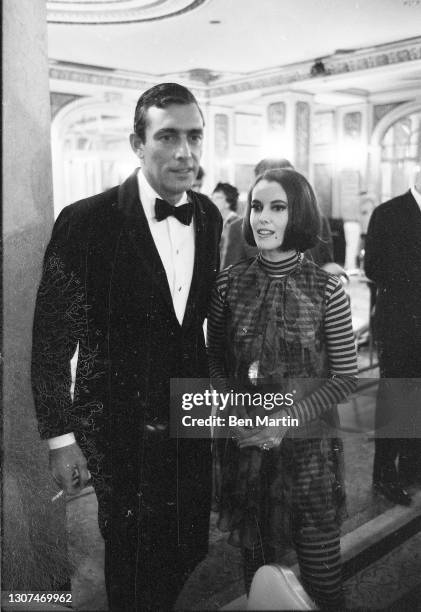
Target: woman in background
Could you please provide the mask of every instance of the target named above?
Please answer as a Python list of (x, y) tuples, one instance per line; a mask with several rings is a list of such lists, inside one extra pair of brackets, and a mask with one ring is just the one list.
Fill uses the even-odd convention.
[(229, 391), (228, 377), (240, 391), (291, 393), (294, 398), (292, 405), (285, 405), (273, 416), (297, 418), (300, 427), (236, 427), (233, 438), (217, 442), (224, 444), (220, 509), (220, 528), (231, 531), (230, 542), (242, 547), (247, 592), (255, 571), (263, 564), (280, 561), (286, 545), (294, 544), (297, 552), (303, 584), (319, 606), (337, 609), (343, 605), (340, 551), (340, 522), (344, 507), (344, 492), (341, 466), (342, 448), (334, 427), (338, 424), (337, 405), (355, 388), (357, 368), (349, 304), (340, 281), (305, 258), (302, 253), (316, 244), (320, 230), (320, 217), (313, 190), (305, 178), (293, 169), (268, 170), (256, 179), (245, 215), (244, 234), (246, 241), (260, 250), (257, 256), (230, 267), (219, 274), (214, 291), (208, 325), (208, 341), (211, 373), (215, 387)]
[(221, 262), (223, 262), (226, 254), (228, 233), (232, 223), (239, 219), (239, 215), (237, 213), (239, 193), (236, 187), (228, 183), (218, 182), (213, 191), (211, 199), (218, 208), (221, 214), (223, 222), (223, 226), (220, 244), (220, 250)]

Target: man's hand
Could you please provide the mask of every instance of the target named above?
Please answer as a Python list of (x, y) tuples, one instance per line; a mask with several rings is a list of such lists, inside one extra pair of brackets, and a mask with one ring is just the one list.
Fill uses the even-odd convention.
[(80, 492), (86, 485), (90, 478), (90, 474), (87, 468), (87, 462), (81, 450), (78, 445), (76, 443), (55, 449), (50, 450), (49, 457), (50, 468), (54, 480), (63, 490), (66, 495), (74, 495)]

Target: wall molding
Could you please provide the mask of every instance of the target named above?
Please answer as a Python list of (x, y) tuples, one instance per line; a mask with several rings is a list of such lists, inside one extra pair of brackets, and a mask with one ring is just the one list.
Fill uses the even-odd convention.
[[(308, 80), (311, 88), (311, 82), (321, 79), (326, 82), (342, 75), (366, 71), (413, 61), (421, 60), (421, 37), (377, 46), (346, 54), (332, 55), (323, 59), (326, 74), (311, 77), (312, 60), (249, 73), (241, 77), (222, 76), (207, 84), (192, 80), (190, 70), (179, 74), (179, 81), (190, 88), (197, 97), (203, 100), (260, 89), (265, 90)], [(153, 76), (132, 71), (84, 66), (50, 59), (50, 79), (54, 79), (89, 84), (111, 88), (143, 90), (170, 77), (165, 75)]]
[(325, 74), (311, 77), (311, 71), (314, 61), (309, 61), (297, 63), (257, 72), (251, 73), (243, 77), (220, 83), (215, 82), (209, 86), (209, 92), (212, 97), (242, 92), (258, 88), (262, 89), (287, 85), (297, 82), (309, 80), (310, 81), (321, 79), (326, 80), (333, 79), (339, 75), (379, 68), (386, 66), (418, 60), (421, 60), (421, 36), (411, 39), (377, 46), (359, 50), (348, 54), (333, 55), (323, 58), (323, 63), (325, 67)]
[(82, 97), (78, 95), (56, 92), (51, 90), (50, 95), (51, 119), (54, 119), (58, 112), (65, 106), (81, 98)]
[[(163, 76), (161, 75), (155, 79), (149, 75), (146, 76), (141, 73), (114, 69), (92, 67), (54, 60), (50, 60), (49, 69), (49, 78), (53, 80), (92, 85), (107, 88), (111, 88), (134, 90), (141, 92), (164, 80)], [(183, 82), (180, 78), (180, 81), (191, 89), (195, 96), (202, 98), (206, 95), (207, 86), (192, 86), (188, 79)]]

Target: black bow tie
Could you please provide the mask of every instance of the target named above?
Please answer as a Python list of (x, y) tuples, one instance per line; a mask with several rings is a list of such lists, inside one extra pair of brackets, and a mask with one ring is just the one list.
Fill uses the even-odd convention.
[(166, 201), (156, 198), (155, 203), (155, 216), (157, 221), (161, 221), (165, 219), (169, 216), (173, 215), (177, 220), (186, 225), (190, 225), (192, 219), (193, 213), (193, 208), (191, 203), (187, 203), (180, 206), (173, 206)]

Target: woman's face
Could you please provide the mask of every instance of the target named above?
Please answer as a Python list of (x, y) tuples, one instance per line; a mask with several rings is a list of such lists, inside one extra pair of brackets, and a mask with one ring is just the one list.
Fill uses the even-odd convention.
[(279, 249), (283, 243), (285, 231), (288, 221), (288, 200), (284, 189), (279, 183), (272, 181), (268, 181), (263, 179), (257, 183), (252, 192), (252, 198), (250, 218), (250, 223), (255, 241), (257, 246), (263, 253), (266, 258), (274, 260), (281, 259), (282, 255)]

